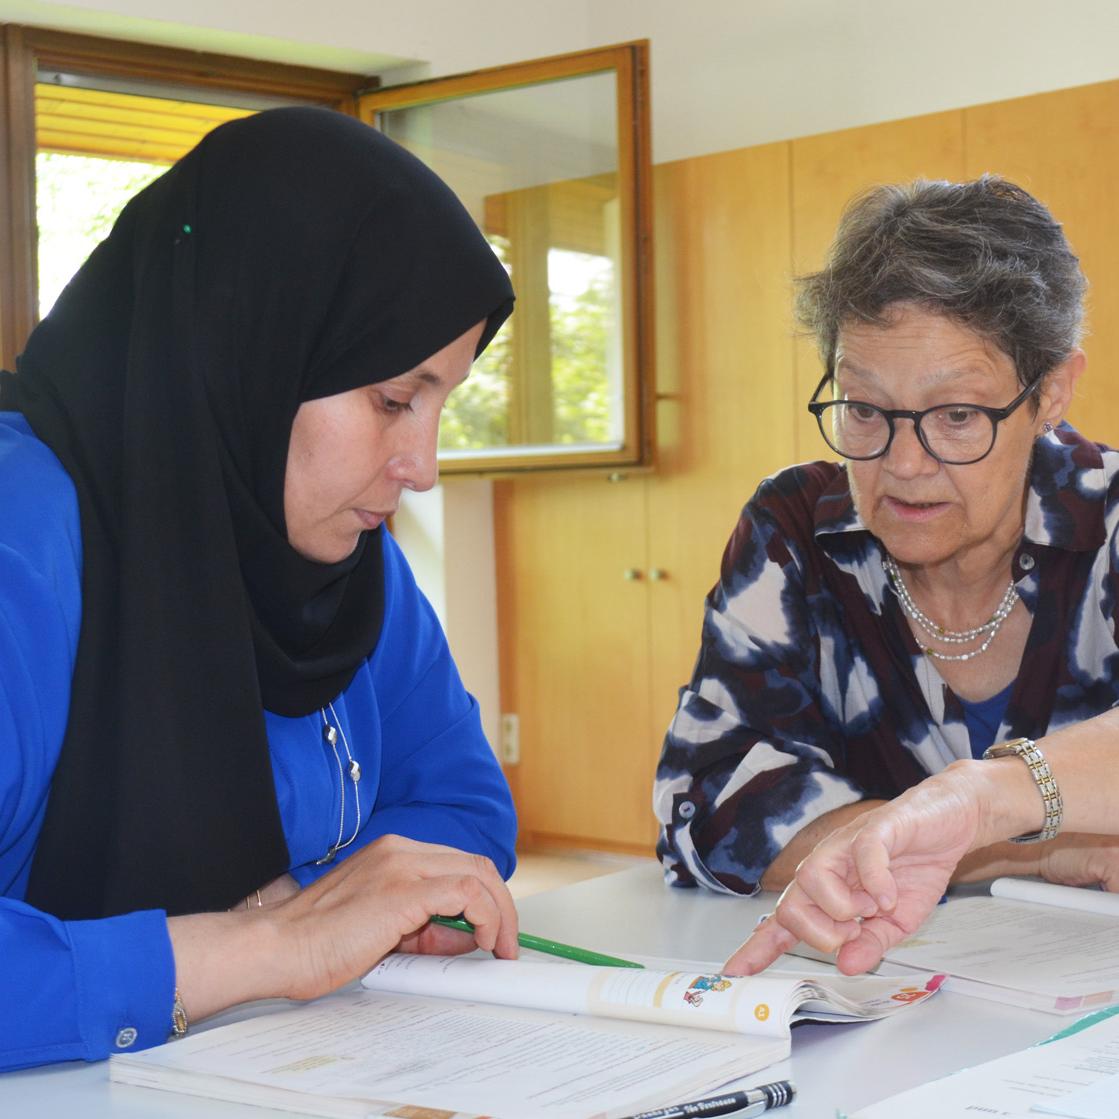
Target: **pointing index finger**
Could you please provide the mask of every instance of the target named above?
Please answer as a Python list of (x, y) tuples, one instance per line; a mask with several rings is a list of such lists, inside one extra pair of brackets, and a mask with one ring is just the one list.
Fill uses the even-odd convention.
[(727, 975), (753, 975), (765, 969), (781, 955), (798, 944), (798, 938), (782, 926), (775, 916), (770, 913), (727, 961), (722, 970)]

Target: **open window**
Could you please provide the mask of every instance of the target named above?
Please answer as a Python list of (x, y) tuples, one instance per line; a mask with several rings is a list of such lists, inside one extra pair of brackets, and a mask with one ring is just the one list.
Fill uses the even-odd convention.
[(221, 122), (279, 104), (318, 104), (354, 113), (356, 92), (371, 83), (361, 76), (8, 25), (0, 27), (0, 276), (0, 360), (9, 369), (40, 314), (46, 312), (63, 285), (107, 231), (126, 200)]
[(50, 309), (59, 293), (96, 245), (104, 238), (127, 201), (187, 152), (213, 128), (275, 102), (229, 92), (215, 95), (187, 88), (156, 88), (150, 83), (127, 83), (39, 70), (35, 86), (36, 153), (35, 158), (35, 200), (37, 235), (37, 314), (41, 319)]
[(472, 473), (645, 464), (652, 450), (652, 298), (647, 43), (633, 43), (382, 90), (359, 76), (6, 25), (0, 27), (0, 276), (0, 359), (9, 369), (29, 332), (132, 195), (222, 121), (280, 104), (320, 104), (361, 116), (416, 153), (457, 191), (511, 272), (518, 296), (516, 313), (448, 404), (441, 434), (440, 459), (444, 472)]
[(440, 465), (445, 474), (641, 464), (648, 461), (651, 444), (652, 315), (647, 72), (647, 44), (634, 43), (374, 91), (359, 98), (359, 114), (429, 164), (459, 195), (510, 272), (518, 298), (516, 312), (447, 405), (440, 433)]

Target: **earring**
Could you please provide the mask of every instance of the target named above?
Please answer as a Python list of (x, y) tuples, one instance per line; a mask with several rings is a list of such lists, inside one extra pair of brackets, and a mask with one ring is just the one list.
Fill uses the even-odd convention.
[(1048, 421), (1043, 424), (1043, 434), (1047, 434), (1051, 433), (1054, 429), (1054, 425)]

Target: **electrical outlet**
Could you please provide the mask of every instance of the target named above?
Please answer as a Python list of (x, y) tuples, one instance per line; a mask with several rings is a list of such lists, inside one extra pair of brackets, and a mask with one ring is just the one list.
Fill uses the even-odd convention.
[(520, 760), (519, 733), (519, 716), (513, 712), (501, 715), (501, 761), (507, 765), (517, 765)]

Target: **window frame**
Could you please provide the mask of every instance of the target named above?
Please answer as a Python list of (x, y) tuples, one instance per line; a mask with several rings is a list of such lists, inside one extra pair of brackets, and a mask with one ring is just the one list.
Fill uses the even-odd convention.
[(618, 195), (622, 209), (623, 312), (625, 419), (621, 448), (550, 452), (527, 446), (522, 454), (514, 446), (487, 457), (483, 452), (468, 458), (439, 457), (442, 474), (508, 476), (534, 471), (576, 471), (647, 467), (653, 464), (655, 435), (654, 308), (650, 130), (648, 85), (648, 40), (641, 40), (382, 88), (363, 93), (358, 100), (358, 116), (377, 128), (379, 112), (418, 107), (475, 95), (606, 72), (614, 71), (618, 122)]
[(13, 24), (0, 24), (0, 275), (6, 278), (0, 286), (0, 364), (10, 369), (37, 321), (37, 246), (35, 186), (35, 85), (39, 69), (99, 78), (147, 81), (186, 88), (277, 97), (325, 106), (356, 117), (358, 94), (377, 85), (377, 80), (361, 75), (91, 36)]

